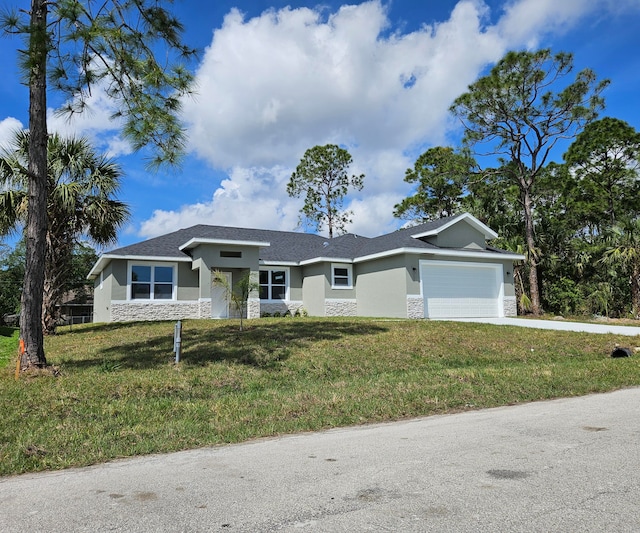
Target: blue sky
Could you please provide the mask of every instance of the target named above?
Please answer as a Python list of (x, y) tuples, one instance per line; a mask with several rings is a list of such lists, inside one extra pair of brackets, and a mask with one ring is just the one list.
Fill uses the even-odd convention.
[[(131, 206), (132, 218), (119, 237), (119, 246), (199, 223), (296, 230), (301, 202), (286, 195), (286, 181), (307, 148), (332, 142), (347, 147), (354, 159), (352, 172), (365, 174), (365, 188), (346, 202), (355, 213), (349, 230), (369, 237), (395, 229), (402, 223), (392, 217), (393, 206), (412, 191), (403, 181), (404, 172), (429, 146), (458, 143), (460, 130), (446, 111), (453, 100), (509, 50), (546, 48), (574, 53), (576, 70), (591, 68), (612, 82), (605, 94), (607, 106), (602, 115), (618, 117), (640, 130), (640, 0), (392, 0), (352, 3), (260, 0), (214, 1), (176, 0), (174, 9), (186, 27), (185, 42), (203, 50), (194, 68), (198, 82), (197, 95), (184, 104), (184, 120), (189, 132), (189, 151), (182, 169), (152, 174), (146, 171), (140, 155), (133, 154), (119, 136), (117, 127), (108, 121), (111, 104), (96, 91), (91, 113), (72, 123), (50, 115), (49, 130), (88, 135), (98, 148), (112, 155), (125, 171), (121, 198)], [(27, 88), (21, 85), (15, 61), (18, 39), (0, 39), (4, 78), (0, 86), (0, 143), (6, 143), (13, 129), (27, 125)], [(61, 103), (52, 95), (50, 105)]]

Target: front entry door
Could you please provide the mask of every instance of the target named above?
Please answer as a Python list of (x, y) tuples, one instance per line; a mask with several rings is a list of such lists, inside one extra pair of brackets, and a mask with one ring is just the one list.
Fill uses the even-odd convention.
[(219, 283), (213, 283), (211, 291), (211, 314), (212, 318), (229, 318), (229, 289), (232, 285), (232, 276), (231, 272), (219, 272), (226, 280), (226, 287)]

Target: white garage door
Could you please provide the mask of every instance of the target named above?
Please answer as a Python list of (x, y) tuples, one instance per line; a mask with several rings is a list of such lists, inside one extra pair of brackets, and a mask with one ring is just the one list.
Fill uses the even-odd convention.
[(421, 278), (426, 318), (463, 318), (498, 317), (503, 315), (502, 306), (502, 266), (494, 264), (483, 264), (463, 262), (421, 261)]

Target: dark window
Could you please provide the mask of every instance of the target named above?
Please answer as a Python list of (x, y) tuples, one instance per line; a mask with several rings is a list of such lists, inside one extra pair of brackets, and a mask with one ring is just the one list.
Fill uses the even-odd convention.
[(132, 282), (131, 289), (131, 299), (150, 299), (151, 287), (151, 266), (133, 265), (131, 272), (131, 278)]
[(220, 257), (223, 258), (241, 258), (242, 256), (242, 252), (240, 251), (226, 251), (222, 250), (224, 251), (220, 251)]
[(170, 266), (161, 266), (133, 265), (131, 268), (131, 299), (173, 299), (174, 275), (174, 269)]
[(352, 275), (350, 266), (332, 266), (332, 286), (335, 288), (350, 288), (352, 285), (351, 275)]
[(349, 286), (349, 274), (347, 268), (334, 268), (334, 284), (338, 286)]
[(260, 298), (266, 300), (284, 300), (286, 297), (287, 286), (286, 271), (282, 270), (263, 270), (259, 272), (260, 290)]

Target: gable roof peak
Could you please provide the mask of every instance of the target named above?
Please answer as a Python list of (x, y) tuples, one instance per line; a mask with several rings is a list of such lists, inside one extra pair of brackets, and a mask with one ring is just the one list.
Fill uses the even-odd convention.
[(469, 213), (464, 212), (450, 217), (446, 217), (408, 229), (413, 230), (411, 236), (416, 239), (420, 239), (426, 237), (434, 236), (458, 223), (465, 222), (484, 235), (485, 239), (489, 240), (497, 238), (498, 234), (485, 224)]

